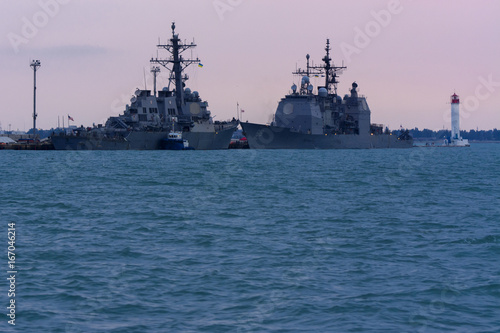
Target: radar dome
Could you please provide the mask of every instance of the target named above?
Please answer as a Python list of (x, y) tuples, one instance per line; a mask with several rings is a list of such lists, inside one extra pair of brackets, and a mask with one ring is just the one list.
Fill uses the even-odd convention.
[(191, 89), (190, 88), (186, 88), (185, 91), (186, 94), (190, 94), (191, 93)]
[(296, 92), (297, 88), (296, 84), (293, 84), (291, 88), (294, 93)]
[(309, 77), (307, 76), (303, 76), (302, 79), (302, 84), (308, 84), (310, 81)]
[(140, 89), (136, 89), (135, 94), (138, 98), (139, 95), (140, 97), (141, 91)]
[(164, 91), (168, 91), (168, 89), (169, 88), (165, 87), (161, 90)]
[(199, 92), (197, 91), (193, 91), (193, 94), (195, 98), (198, 98), (199, 96)]
[(323, 87), (318, 90), (318, 95), (321, 97), (327, 97), (328, 93), (327, 89)]
[(307, 89), (308, 89), (309, 92), (312, 92), (313, 90), (313, 85), (308, 85)]

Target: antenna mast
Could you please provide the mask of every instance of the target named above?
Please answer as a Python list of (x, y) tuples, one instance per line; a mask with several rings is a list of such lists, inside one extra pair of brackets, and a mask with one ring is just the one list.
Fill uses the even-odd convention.
[[(186, 50), (198, 46), (193, 42), (190, 44), (183, 44), (179, 38), (178, 34), (175, 33), (175, 22), (173, 22), (171, 27), (172, 31), (172, 37), (170, 40), (170, 44), (162, 45), (161, 44), (157, 45), (158, 49), (165, 49), (172, 55), (170, 58), (160, 59), (158, 57), (155, 59), (151, 58), (150, 62), (158, 64), (162, 66), (170, 71), (169, 83), (175, 83), (175, 92), (177, 106), (180, 110), (183, 99), (183, 89), (185, 82), (190, 78), (186, 75), (182, 76), (182, 72), (190, 65), (194, 63), (200, 63), (200, 59), (184, 59), (181, 54)], [(166, 66), (173, 63), (172, 69)]]
[(155, 98), (157, 94), (157, 83), (156, 85), (157, 76), (160, 71), (160, 67), (157, 66), (153, 66), (151, 69), (151, 73), (153, 73), (154, 79), (154, 94)]
[(340, 82), (337, 79), (338, 75), (342, 73), (347, 67), (343, 66), (336, 66), (331, 62), (330, 53), (331, 48), (329, 39), (327, 39), (326, 45), (325, 49), (326, 53), (325, 57), (322, 59), (325, 65), (324, 66), (312, 67), (313, 68), (320, 68), (324, 69), (325, 73), (325, 87), (328, 91), (328, 93), (331, 93), (331, 87), (333, 84), (333, 91), (336, 96), (337, 94), (337, 84)]
[[(310, 61), (309, 63), (310, 56), (308, 53), (306, 56), (307, 65), (306, 70), (302, 70), (301, 68), (296, 69), (296, 71), (291, 74), (298, 75), (304, 75), (310, 77), (310, 75), (319, 75), (323, 74), (323, 71), (321, 69), (324, 67), (318, 67), (310, 66)], [(315, 69), (315, 71), (311, 71), (311, 69)]]
[(36, 136), (36, 120), (37, 116), (36, 109), (36, 72), (39, 67), (41, 67), (41, 62), (38, 60), (33, 60), (31, 64), (30, 63), (30, 67), (32, 67), (34, 71), (34, 90), (33, 109), (33, 139), (35, 142)]
[(316, 66), (308, 64), (310, 58), (309, 54), (306, 55), (307, 63), (307, 68), (305, 71), (301, 69), (296, 70), (293, 74), (298, 75), (305, 75), (309, 77), (311, 75), (321, 75), (325, 76), (325, 87), (328, 91), (328, 93), (332, 93), (332, 85), (333, 87), (333, 93), (337, 96), (337, 84), (340, 82), (337, 79), (338, 75), (342, 73), (343, 69), (348, 68), (344, 66), (336, 66), (331, 62), (330, 53), (331, 49), (330, 45), (330, 41), (328, 38), (325, 49), (326, 54), (323, 58), (324, 65)]

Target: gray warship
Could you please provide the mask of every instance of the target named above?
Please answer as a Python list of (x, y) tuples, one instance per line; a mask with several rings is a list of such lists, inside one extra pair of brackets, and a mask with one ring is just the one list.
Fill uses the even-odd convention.
[[(326, 54), (319, 66), (310, 65), (310, 56), (306, 55), (307, 65), (306, 70), (298, 69), (292, 74), (301, 76), (300, 89), (295, 84), (291, 87), (292, 91), (282, 99), (279, 103), (271, 124), (267, 125), (245, 122), (240, 123), (251, 149), (344, 149), (393, 148), (413, 148), (413, 140), (406, 129), (395, 136), (381, 125), (370, 123), (370, 111), (365, 97), (358, 95), (356, 82), (353, 83), (349, 94), (342, 97), (337, 94), (338, 77), (346, 67), (333, 65), (330, 55), (330, 40), (326, 40)], [(324, 86), (317, 87), (317, 95), (313, 93), (314, 88), (310, 82), (311, 76), (325, 78)]]
[[(182, 139), (187, 141), (190, 147), (197, 150), (228, 149), (232, 135), (239, 123), (236, 119), (226, 122), (214, 121), (206, 101), (202, 101), (198, 92), (186, 88), (186, 81), (190, 78), (182, 72), (191, 64), (201, 64), (199, 59), (186, 59), (180, 53), (197, 46), (193, 43), (187, 44), (182, 43), (175, 31), (175, 22), (172, 26), (172, 37), (167, 45), (157, 45), (159, 50), (166, 51), (171, 55), (167, 58), (152, 58), (150, 62), (153, 66), (151, 70), (154, 76), (154, 91), (137, 89), (123, 113), (118, 116), (110, 117), (105, 124), (86, 128), (82, 127), (75, 129), (69, 133), (54, 134), (50, 137), (56, 150), (151, 150), (163, 148), (162, 141), (168, 138), (169, 133), (182, 133)], [(156, 90), (156, 78), (160, 70), (159, 64), (169, 71), (169, 85), (158, 92)]]

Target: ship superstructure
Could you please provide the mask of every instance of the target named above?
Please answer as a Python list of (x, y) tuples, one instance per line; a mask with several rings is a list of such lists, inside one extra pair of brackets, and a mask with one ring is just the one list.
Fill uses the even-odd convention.
[[(195, 43), (183, 44), (175, 30), (175, 23), (171, 25), (172, 33), (169, 43), (156, 45), (160, 51), (167, 51), (169, 56), (162, 58), (155, 58), (150, 61), (153, 66), (151, 70), (154, 76), (154, 91), (138, 89), (121, 115), (109, 118), (104, 126), (99, 126), (92, 128), (80, 128), (72, 133), (52, 136), (52, 141), (56, 149), (161, 149), (161, 141), (167, 138), (170, 132), (182, 132), (182, 140), (187, 140), (191, 148), (204, 150), (211, 149), (228, 149), (232, 135), (238, 124), (237, 120), (222, 122), (213, 121), (207, 102), (202, 100), (198, 92), (186, 87), (186, 81), (190, 78), (183, 71), (191, 64), (200, 63), (200, 59), (189, 59), (182, 56), (183, 51), (196, 47)], [(169, 85), (160, 91), (156, 91), (156, 78), (160, 71), (160, 67), (155, 65), (159, 65), (169, 71)]]
[[(318, 66), (310, 65), (310, 55), (306, 56), (307, 66), (305, 70), (298, 69), (293, 74), (300, 76), (300, 88), (294, 83), (291, 88), (291, 93), (282, 98), (275, 113), (273, 122), (269, 125), (263, 125), (245, 122), (241, 124), (251, 149), (312, 149), (355, 148), (408, 148), (413, 146), (413, 141), (406, 131), (397, 136), (384, 129), (382, 125), (370, 124), (370, 111), (365, 97), (358, 94), (358, 84), (354, 82), (350, 90), (350, 94), (343, 97), (339, 96), (337, 92), (338, 77), (346, 67), (334, 65), (330, 56), (330, 41), (327, 40), (322, 64)], [(317, 94), (314, 93), (314, 88), (311, 82), (311, 77), (325, 77), (324, 85), (317, 87)]]

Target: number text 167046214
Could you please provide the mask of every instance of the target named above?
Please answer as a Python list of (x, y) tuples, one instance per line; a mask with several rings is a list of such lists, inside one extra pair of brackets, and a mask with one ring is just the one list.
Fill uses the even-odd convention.
[(16, 265), (16, 254), (15, 250), (16, 236), (15, 222), (8, 222), (8, 236), (7, 234), (8, 242), (7, 240), (8, 247), (8, 259), (7, 280), (9, 284), (8, 295), (9, 299), (9, 303), (7, 315), (10, 320), (8, 320), (8, 324), (15, 325), (16, 313), (16, 302), (15, 298), (16, 294), (16, 276), (17, 272)]

